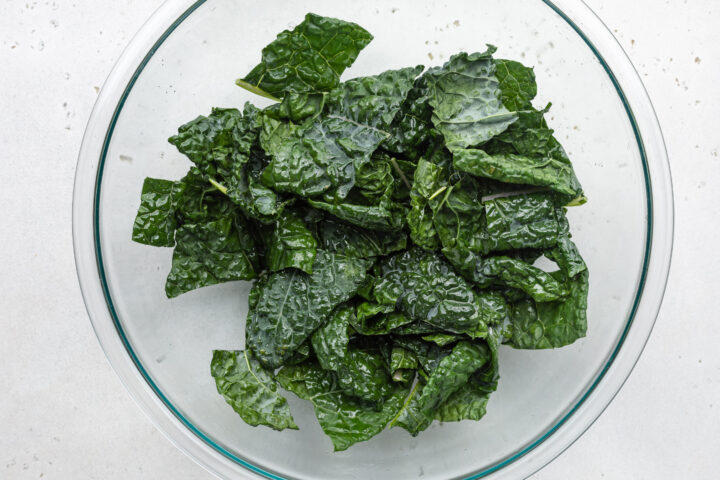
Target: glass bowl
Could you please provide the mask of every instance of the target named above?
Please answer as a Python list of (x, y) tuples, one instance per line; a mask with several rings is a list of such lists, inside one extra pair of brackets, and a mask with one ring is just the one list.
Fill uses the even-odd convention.
[[(112, 366), (143, 410), (172, 442), (210, 471), (223, 478), (371, 479), (523, 478), (535, 472), (574, 442), (603, 411), (627, 378), (648, 339), (663, 296), (671, 255), (673, 219), (671, 178), (662, 136), (651, 103), (632, 65), (611, 34), (587, 6), (576, 0), (363, 1), (314, 0), (301, 2), (216, 0), (198, 1), (177, 0), (163, 4), (130, 43), (104, 85), (87, 127), (79, 158), (74, 191), (73, 228), (76, 263), (88, 314)], [(164, 294), (164, 279), (170, 266), (171, 249), (152, 248), (131, 242), (131, 229), (145, 176), (180, 179), (190, 163), (165, 141), (179, 125), (215, 107), (241, 106), (247, 99), (264, 106), (263, 100), (233, 85), (259, 60), (261, 48), (281, 31), (299, 22), (308, 11), (355, 21), (376, 36), (344, 78), (415, 64), (440, 65), (454, 52), (484, 50), (486, 42), (499, 46), (498, 57), (516, 59), (535, 67), (539, 88), (536, 107), (554, 101), (548, 120), (570, 154), (590, 202), (569, 212), (574, 237), (591, 270), (588, 337), (560, 350), (542, 351), (501, 350), (499, 390), (490, 398), (487, 416), (479, 422), (435, 424), (415, 439), (397, 428), (336, 454), (315, 421), (310, 404), (288, 395), (300, 431), (278, 431), (245, 425), (217, 393), (208, 368), (212, 349), (242, 349), (249, 283), (237, 282), (199, 289), (169, 301)]]

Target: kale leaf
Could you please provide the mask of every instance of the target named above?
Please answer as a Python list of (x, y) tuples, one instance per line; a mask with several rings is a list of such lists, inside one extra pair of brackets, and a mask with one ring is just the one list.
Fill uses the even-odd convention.
[(237, 216), (233, 217), (227, 216), (206, 223), (194, 224), (186, 224), (177, 229), (175, 236), (176, 246), (173, 253), (172, 266), (164, 288), (169, 299), (194, 289), (233, 280), (249, 280), (257, 277), (252, 258), (255, 253), (254, 241), (248, 233), (242, 217)]
[(402, 427), (414, 436), (429, 426), (433, 421), (436, 409), (455, 392), (466, 384), (471, 375), (489, 361), (490, 355), (489, 349), (484, 345), (462, 341), (455, 346), (450, 354), (444, 357), (430, 375), (426, 384), (415, 390), (391, 425)]
[(316, 254), (317, 242), (311, 231), (307, 227), (301, 218), (289, 211), (284, 211), (278, 218), (267, 240), (265, 259), (271, 272), (277, 271), (292, 267), (311, 274)]
[(588, 274), (586, 270), (572, 278), (566, 279), (564, 273), (560, 271), (551, 273), (558, 281), (564, 281), (569, 292), (567, 298), (545, 303), (535, 303), (530, 299), (521, 301), (512, 305), (511, 323), (512, 335), (507, 343), (515, 348), (528, 349), (537, 349), (558, 348), (572, 343), (576, 340), (585, 336), (587, 328), (587, 314)]
[(482, 337), (486, 335), (488, 324), (502, 322), (507, 315), (507, 307), (502, 299), (489, 292), (477, 292), (442, 259), (438, 255), (415, 248), (406, 252), (392, 256), (380, 265), (381, 276), (375, 284), (373, 293), (377, 303), (396, 306), (403, 313), (412, 319), (425, 322), (444, 330), (459, 333), (465, 333), (473, 337)]
[(287, 30), (280, 33), (275, 40), (262, 50), (262, 62), (252, 69), (245, 78), (236, 80), (238, 85), (254, 93), (271, 98), (282, 98), (287, 92), (327, 92), (339, 85), (339, 79), (344, 70), (354, 62), (360, 52), (373, 38), (371, 34), (357, 24), (314, 14), (308, 13), (303, 22), (291, 31)]
[(313, 403), (316, 415), (322, 429), (330, 438), (336, 451), (345, 450), (355, 443), (367, 440), (380, 433), (400, 409), (409, 389), (400, 385), (394, 387), (391, 394), (383, 403), (379, 410), (373, 406), (354, 399), (342, 393), (333, 374), (312, 363), (295, 366), (285, 367), (277, 374), (277, 379), (284, 388)]
[(488, 178), (512, 184), (532, 185), (536, 186), (547, 187), (572, 199), (582, 196), (582, 189), (571, 165), (552, 157), (530, 157), (510, 153), (504, 154), (491, 155), (480, 149), (468, 149), (454, 152), (454, 165), (457, 169), (479, 177)]
[(227, 351), (215, 350), (213, 354), (211, 365), (212, 375), (215, 379), (218, 391), (247, 424), (255, 426), (264, 424), (276, 430), (291, 429), (299, 429), (295, 423), (286, 400), (278, 391), (278, 385), (271, 371), (266, 370), (249, 351)]
[(174, 235), (177, 224), (176, 213), (177, 203), (184, 190), (184, 183), (147, 177), (143, 184), (141, 202), (133, 227), (132, 239), (137, 242), (148, 245), (162, 247), (171, 247), (175, 245)]
[(353, 296), (366, 277), (366, 271), (370, 264), (367, 260), (342, 256), (318, 249), (311, 276), (295, 269), (285, 270), (268, 275), (255, 284), (250, 295), (250, 308), (246, 328), (246, 340), (248, 345), (263, 364), (272, 368), (280, 367), (292, 354), (316, 329), (322, 325), (335, 307)]
[(363, 77), (346, 81), (328, 94), (323, 116), (313, 117), (299, 125), (266, 118), (261, 138), (262, 147), (273, 159), (262, 174), (263, 183), (274, 189), (307, 197), (312, 197), (324, 193), (326, 200), (343, 200), (355, 183), (356, 173), (369, 162), (372, 154), (389, 135), (386, 131), (422, 67), (414, 67), (397, 70), (390, 70), (375, 76)]
[(500, 83), (495, 75), (496, 65), (492, 57), (496, 47), (489, 46), (487, 52), (470, 54), (462, 53), (455, 55), (441, 68), (430, 70), (427, 74), (429, 103), (433, 108), (432, 120), (436, 128), (442, 133), (447, 147), (452, 151), (482, 144), (507, 129), (517, 118), (517, 114), (508, 110), (503, 103), (501, 97)]

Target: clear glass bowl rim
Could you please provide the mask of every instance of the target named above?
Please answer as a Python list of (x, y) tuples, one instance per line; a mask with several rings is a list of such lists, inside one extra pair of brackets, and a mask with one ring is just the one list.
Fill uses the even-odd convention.
[[(125, 336), (112, 304), (105, 279), (97, 227), (100, 186), (105, 157), (116, 120), (135, 81), (160, 44), (189, 16), (208, 0), (167, 0), (149, 19), (125, 49), (102, 88), (87, 125), (78, 160), (73, 197), (73, 240), (78, 277), (87, 310), (98, 339), (111, 365), (137, 403), (159, 430), (181, 450), (209, 471), (223, 478), (283, 478), (229, 452), (198, 429), (177, 410), (147, 374)], [(671, 260), (674, 222), (672, 184), (665, 144), (652, 104), (636, 71), (622, 48), (604, 24), (585, 3), (579, 0), (540, 0), (566, 21), (585, 42), (603, 66), (624, 105), (635, 134), (642, 159), (647, 197), (648, 221), (644, 266), (633, 309), (617, 347), (591, 387), (560, 421), (535, 442), (489, 468), (466, 475), (467, 480), (483, 478), (525, 478), (546, 465), (572, 444), (600, 415), (618, 392), (633, 369), (650, 335), (663, 298)]]

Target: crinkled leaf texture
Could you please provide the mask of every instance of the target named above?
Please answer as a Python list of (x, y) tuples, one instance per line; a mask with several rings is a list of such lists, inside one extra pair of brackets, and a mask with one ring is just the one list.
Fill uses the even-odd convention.
[(254, 285), (250, 299), (250, 309), (246, 326), (246, 342), (263, 364), (271, 368), (280, 367), (304, 341), (319, 327), (323, 324), (336, 306), (352, 297), (366, 278), (366, 271), (370, 264), (368, 260), (346, 257), (318, 249), (312, 275), (293, 269), (272, 273)]
[(453, 56), (443, 67), (430, 70), (427, 75), (429, 103), (433, 108), (432, 120), (435, 126), (444, 136), (446, 146), (452, 151), (482, 144), (507, 129), (517, 118), (517, 114), (508, 110), (502, 102), (500, 84), (495, 74), (496, 65), (492, 57), (496, 47), (489, 46), (486, 52), (473, 54), (461, 53)]
[(274, 192), (257, 183), (257, 179), (249, 175), (247, 165), (254, 153), (253, 148), (260, 129), (260, 110), (246, 102), (243, 113), (233, 108), (214, 108), (209, 116), (200, 116), (180, 127), (177, 135), (170, 137), (169, 142), (190, 159), (204, 179), (227, 196), (242, 209), (245, 215), (266, 223), (270, 223), (281, 209), (280, 201)]
[(379, 410), (373, 406), (354, 399), (342, 393), (332, 372), (324, 370), (318, 365), (313, 363), (307, 363), (302, 365), (282, 368), (277, 376), (281, 385), (301, 398), (309, 400), (313, 403), (316, 415), (322, 429), (330, 438), (336, 451), (341, 451), (358, 442), (365, 441), (380, 433), (399, 410), (409, 390), (402, 386), (395, 386)]
[(479, 177), (488, 178), (512, 184), (532, 185), (536, 186), (547, 187), (572, 199), (582, 195), (582, 189), (571, 165), (551, 157), (529, 157), (509, 153), (503, 154), (491, 155), (480, 149), (457, 150), (454, 154), (454, 165), (457, 169)]
[(288, 268), (295, 268), (311, 274), (317, 250), (317, 242), (311, 231), (307, 227), (301, 218), (289, 211), (285, 211), (279, 216), (269, 237), (265, 256), (268, 268), (272, 272), (278, 271)]
[(436, 409), (455, 392), (465, 385), (471, 375), (489, 361), (490, 355), (489, 349), (483, 345), (462, 341), (455, 346), (450, 354), (443, 358), (430, 376), (426, 385), (417, 387), (393, 423), (404, 428), (413, 436), (428, 427), (434, 418)]
[(396, 306), (399, 310), (414, 320), (422, 321), (448, 331), (467, 334), (473, 337), (484, 337), (487, 333), (487, 325), (493, 323), (502, 323), (508, 314), (507, 306), (501, 296), (496, 295), (489, 291), (477, 292), (445, 261), (436, 254), (416, 248), (385, 259), (380, 265), (381, 277), (377, 280), (373, 292), (376, 301), (381, 304)]
[(175, 237), (176, 245), (173, 255), (172, 266), (166, 282), (165, 291), (169, 299), (194, 289), (233, 280), (248, 280), (257, 277), (251, 258), (251, 253), (255, 248), (252, 237), (248, 233), (246, 225), (241, 217), (226, 216), (206, 223), (186, 224), (177, 229)]
[(217, 390), (240, 416), (247, 423), (254, 426), (265, 425), (277, 430), (298, 428), (295, 423), (286, 400), (278, 391), (278, 385), (271, 372), (265, 369), (249, 351), (225, 351), (217, 350), (212, 353), (211, 372), (216, 382)]
[(144, 180), (141, 197), (141, 203), (133, 227), (132, 239), (139, 243), (161, 247), (171, 247), (175, 245), (174, 235), (177, 224), (176, 215), (176, 206), (184, 187), (184, 183), (166, 180), (150, 178)]
[(327, 92), (336, 87), (343, 71), (353, 63), (359, 53), (373, 38), (371, 34), (357, 24), (341, 20), (308, 13), (303, 21), (291, 31), (287, 30), (280, 33), (275, 40), (265, 47), (262, 52), (262, 61), (243, 79), (237, 81), (238, 85), (255, 93), (272, 98), (282, 98), (287, 92)]
[(329, 94), (325, 106), (324, 115), (311, 118), (300, 125), (269, 119), (265, 121), (261, 142), (265, 151), (273, 158), (261, 177), (264, 184), (275, 189), (307, 197), (313, 197), (325, 193), (326, 199), (344, 200), (355, 183), (356, 173), (369, 162), (372, 154), (389, 135), (386, 131), (411, 87), (415, 78), (422, 70), (421, 66), (387, 71), (375, 76), (356, 78), (343, 83)]
[[(587, 328), (587, 316), (588, 274), (586, 270), (573, 277), (565, 280), (569, 294), (566, 298), (552, 302), (540, 303), (535, 304), (531, 299), (524, 300), (512, 305), (511, 326), (513, 336), (506, 342), (515, 348), (528, 349), (538, 349), (557, 348), (568, 345), (585, 336)], [(565, 279), (564, 273), (560, 271), (551, 273), (559, 280)]]

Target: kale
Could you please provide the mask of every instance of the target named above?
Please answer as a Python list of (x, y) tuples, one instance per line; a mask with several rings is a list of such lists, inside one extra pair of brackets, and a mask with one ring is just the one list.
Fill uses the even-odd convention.
[[(168, 299), (201, 287), (237, 280), (251, 281), (244, 350), (213, 352), (211, 369), (218, 391), (247, 424), (277, 429), (297, 429), (282, 388), (312, 403), (320, 425), (338, 451), (375, 436), (388, 426), (400, 426), (415, 436), (435, 421), (480, 420), (499, 381), (499, 348), (540, 349), (563, 347), (586, 335), (589, 270), (573, 240), (566, 207), (581, 205), (586, 199), (569, 157), (545, 119), (551, 105), (538, 110), (532, 103), (538, 92), (534, 70), (516, 61), (494, 58), (494, 46), (481, 53), (458, 53), (440, 67), (411, 66), (341, 81), (341, 76), (374, 37), (355, 23), (309, 14), (295, 29), (283, 31), (262, 50), (261, 61), (236, 84), (275, 102), (267, 107), (217, 108), (182, 125), (168, 141), (191, 162), (188, 173), (179, 180), (145, 178), (131, 239), (146, 245), (175, 248), (165, 288)], [(541, 257), (557, 266), (553, 272), (540, 268)]]
[(316, 253), (317, 241), (300, 217), (286, 210), (278, 218), (266, 241), (266, 249), (265, 257), (269, 271), (273, 272), (292, 267), (311, 274)]
[(308, 13), (303, 22), (291, 31), (284, 31), (262, 51), (262, 61), (243, 79), (236, 80), (238, 85), (255, 93), (272, 98), (282, 98), (287, 92), (327, 92), (339, 85), (339, 79), (344, 70), (354, 62), (360, 52), (373, 38), (371, 34), (357, 24)]
[(254, 285), (249, 302), (250, 307), (246, 328), (246, 341), (257, 357), (266, 366), (274, 368), (281, 366), (292, 354), (316, 329), (322, 325), (335, 307), (354, 296), (360, 284), (364, 281), (369, 264), (368, 260), (346, 257), (319, 250), (316, 256), (312, 275), (293, 269), (287, 269), (267, 275)]
[(213, 354), (211, 366), (212, 375), (215, 379), (218, 391), (241, 417), (247, 423), (254, 426), (265, 425), (277, 430), (281, 430), (286, 428), (297, 429), (286, 400), (278, 391), (278, 386), (273, 373), (265, 369), (249, 351), (222, 351), (216, 350)]

